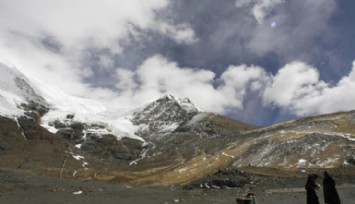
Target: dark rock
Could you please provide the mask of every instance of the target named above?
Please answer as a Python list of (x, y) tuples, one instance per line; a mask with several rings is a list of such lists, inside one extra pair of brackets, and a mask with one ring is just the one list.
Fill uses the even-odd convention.
[(185, 187), (185, 188), (189, 189), (194, 188), (216, 188), (221, 189), (232, 188), (243, 187), (247, 185), (251, 182), (251, 180), (250, 176), (236, 169), (223, 169), (225, 170), (220, 170), (215, 173), (216, 174), (209, 175), (203, 178), (192, 182)]
[(28, 116), (27, 117), (25, 116), (18, 118), (18, 122), (20, 126), (23, 131), (24, 136), (25, 134), (26, 139), (33, 140), (47, 140), (52, 141), (52, 139), (47, 133), (48, 131), (39, 125), (39, 120), (40, 120), (35, 113), (30, 113), (26, 115)]
[(84, 133), (82, 131), (70, 129), (61, 129), (56, 133), (62, 136), (66, 139), (72, 143), (77, 144), (82, 142), (83, 140)]
[(81, 149), (97, 156), (100, 158), (104, 158), (113, 157), (117, 159), (129, 161), (134, 160), (139, 158), (141, 153), (143, 149), (142, 145), (142, 141), (137, 140), (129, 138), (122, 138), (121, 140), (117, 140), (116, 136), (110, 135), (103, 135), (102, 137), (90, 136), (82, 143)]
[(70, 127), (74, 130), (80, 131), (84, 130), (86, 125), (82, 123), (78, 122), (75, 122), (71, 124)]
[(242, 187), (247, 184), (249, 183), (246, 179), (240, 180), (234, 179), (232, 180), (227, 179), (223, 180), (213, 180), (209, 182), (210, 186), (216, 186), (220, 188), (231, 188)]
[(355, 165), (355, 156), (351, 156), (353, 157), (349, 157), (347, 160), (347, 164), (348, 163), (352, 165)]
[(55, 120), (53, 124), (56, 129), (66, 128), (67, 126), (67, 125), (58, 120)]

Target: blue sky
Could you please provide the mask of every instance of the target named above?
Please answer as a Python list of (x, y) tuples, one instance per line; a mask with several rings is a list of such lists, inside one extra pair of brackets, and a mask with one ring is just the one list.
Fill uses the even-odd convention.
[(310, 115), (355, 109), (355, 94), (351, 91), (355, 86), (355, 72), (353, 62), (355, 58), (355, 15), (353, 11), (355, 2), (351, 0), (222, 0), (218, 1), (210, 0), (201, 1), (195, 0), (149, 0), (89, 1), (79, 0), (74, 2), (69, 0), (51, 2), (40, 0), (26, 1), (22, 0), (12, 1), (1, 0), (0, 5), (0, 60), (12, 61), (26, 75), (61, 88), (70, 94), (98, 100), (114, 111), (135, 107), (166, 94), (172, 94), (178, 97), (188, 97), (201, 109), (222, 114), (246, 122), (258, 125), (267, 125), (283, 120)]

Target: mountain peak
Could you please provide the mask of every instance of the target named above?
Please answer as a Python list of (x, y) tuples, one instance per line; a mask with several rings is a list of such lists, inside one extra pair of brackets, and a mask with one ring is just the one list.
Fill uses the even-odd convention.
[[(184, 109), (189, 112), (200, 112), (201, 110), (194, 105), (189, 98), (185, 97), (186, 98), (178, 98), (170, 94), (167, 94), (165, 95), (153, 102), (154, 103), (158, 103), (156, 104), (163, 105), (169, 103), (174, 103), (178, 105), (183, 109)], [(148, 105), (148, 106), (152, 104), (153, 103), (149, 104)]]
[(168, 132), (174, 131), (178, 126), (187, 121), (200, 112), (198, 108), (194, 106), (188, 98), (182, 98), (184, 99), (177, 98), (171, 95), (166, 95), (149, 104), (139, 111), (133, 113), (132, 122), (136, 125), (142, 126), (138, 132), (139, 135), (144, 137), (144, 135), (158, 134)]
[[(175, 98), (174, 96), (170, 94), (165, 94), (167, 95), (162, 96), (160, 99), (167, 99), (172, 100), (176, 100), (176, 96)], [(159, 99), (158, 99), (158, 100), (159, 100)]]

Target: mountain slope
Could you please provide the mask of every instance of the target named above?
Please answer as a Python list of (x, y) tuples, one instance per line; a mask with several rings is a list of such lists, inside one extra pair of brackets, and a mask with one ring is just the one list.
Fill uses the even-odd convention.
[[(230, 120), (214, 114), (196, 117), (202, 117), (201, 123), (208, 121), (206, 126), (200, 127), (201, 132), (195, 131), (200, 128), (182, 129), (178, 129), (167, 138), (156, 145), (152, 150), (148, 152), (145, 158), (139, 161), (137, 165), (125, 171), (107, 173), (111, 179), (128, 182), (133, 185), (147, 185), (180, 183), (185, 184), (191, 181), (202, 178), (224, 169), (250, 167), (262, 168), (259, 172), (265, 171), (268, 175), (271, 171), (264, 168), (275, 169), (290, 172), (305, 172), (309, 169), (320, 168), (349, 168), (355, 175), (355, 128), (355, 112), (339, 113), (306, 118), (286, 122), (263, 128), (257, 128), (231, 120), (229, 126), (224, 122)], [(224, 121), (219, 123), (215, 121)], [(276, 171), (275, 175), (280, 172)]]
[[(4, 64), (0, 63), (0, 115), (10, 116), (18, 116), (23, 115), (25, 108), (35, 108), (35, 106), (45, 108), (45, 109), (49, 107), (49, 105), (46, 101), (40, 94), (38, 90), (34, 88), (30, 81), (22, 74), (14, 68), (8, 66)], [(42, 110), (41, 112), (42, 114), (46, 111)]]
[(249, 132), (246, 134), (258, 134), (258, 138), (254, 139), (251, 148), (255, 151), (250, 151), (241, 156), (241, 159), (235, 161), (233, 165), (242, 166), (248, 164), (244, 161), (250, 160), (249, 164), (256, 166), (267, 166), (281, 168), (331, 168), (345, 166), (355, 157), (355, 131), (354, 127), (355, 123), (355, 111), (331, 114), (314, 117), (310, 117), (289, 121), (254, 131)]

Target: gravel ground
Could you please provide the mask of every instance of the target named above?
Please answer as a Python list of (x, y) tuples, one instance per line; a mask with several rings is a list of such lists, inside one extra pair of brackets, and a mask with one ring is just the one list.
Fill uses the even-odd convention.
[[(275, 188), (283, 185), (286, 180), (282, 179), (267, 179), (257, 186), (255, 186), (252, 190), (243, 188), (220, 190), (199, 189), (187, 190), (183, 190), (179, 187), (173, 187), (128, 188), (119, 184), (113, 183), (95, 182), (93, 181), (87, 182), (49, 177), (28, 175), (28, 174), (9, 172), (0, 172), (0, 203), (5, 203), (18, 204), (24, 203), (28, 204), (35, 203), (35, 204), (48, 203), (54, 204), (71, 203), (79, 204), (84, 203), (102, 204), (119, 203), (143, 203), (147, 204), (188, 203), (194, 204), (205, 203), (222, 203), (226, 204), (235, 202), (237, 195), (241, 195), (248, 191), (255, 192), (259, 204), (274, 204), (283, 203), (294, 204), (306, 203), (306, 192), (301, 192), (303, 189), (301, 180), (294, 181), (294, 188), (290, 188), (291, 182), (285, 183), (286, 188)], [(355, 186), (337, 188), (343, 204), (351, 204), (355, 199)], [(323, 203), (323, 197), (321, 189), (318, 193), (321, 203)], [(281, 192), (279, 191), (296, 191), (294, 192)]]

